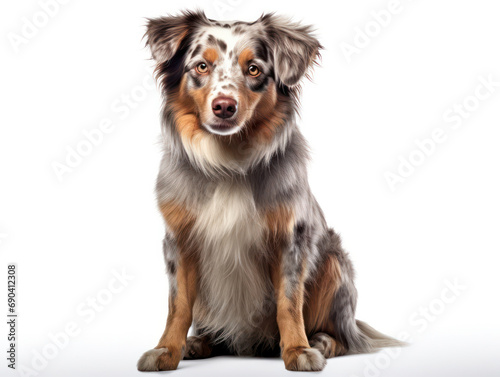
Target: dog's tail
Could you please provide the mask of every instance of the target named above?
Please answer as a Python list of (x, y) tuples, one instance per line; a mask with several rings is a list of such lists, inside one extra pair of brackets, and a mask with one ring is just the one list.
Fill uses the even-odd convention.
[(387, 347), (403, 347), (408, 345), (407, 343), (388, 336), (376, 330), (364, 322), (356, 319), (355, 322), (348, 331), (344, 332), (344, 342), (347, 349), (347, 354), (353, 354), (372, 353)]
[(340, 237), (335, 233), (333, 229), (328, 229), (328, 240), (329, 244), (324, 247), (334, 255), (340, 266), (342, 279), (340, 284), (334, 295), (331, 316), (333, 322), (334, 334), (335, 340), (340, 342), (347, 354), (353, 354), (370, 353), (375, 352), (382, 348), (389, 347), (399, 347), (406, 346), (406, 343), (390, 337), (376, 330), (364, 322), (355, 319), (357, 300), (358, 295), (354, 282), (355, 275), (353, 266), (349, 256), (342, 247)]

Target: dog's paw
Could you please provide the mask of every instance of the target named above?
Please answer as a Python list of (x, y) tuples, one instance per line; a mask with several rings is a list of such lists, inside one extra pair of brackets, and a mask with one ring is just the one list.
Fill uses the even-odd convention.
[(326, 359), (331, 358), (337, 356), (344, 355), (346, 352), (344, 347), (329, 335), (325, 333), (317, 333), (309, 339), (309, 343), (312, 348), (317, 349)]
[(175, 352), (169, 351), (169, 348), (160, 348), (156, 349), (153, 349), (146, 352), (142, 355), (137, 364), (138, 371), (158, 371), (175, 370), (177, 367), (181, 358), (180, 352)]
[(283, 353), (283, 358), (285, 362), (285, 366), (287, 370), (296, 371), (322, 371), (326, 364), (326, 360), (324, 356), (316, 349), (310, 348), (299, 347), (297, 348), (293, 348), (288, 350)]
[(191, 336), (187, 338), (186, 345), (186, 350), (185, 354), (184, 359), (200, 359), (210, 357), (212, 350), (206, 338), (195, 336)]

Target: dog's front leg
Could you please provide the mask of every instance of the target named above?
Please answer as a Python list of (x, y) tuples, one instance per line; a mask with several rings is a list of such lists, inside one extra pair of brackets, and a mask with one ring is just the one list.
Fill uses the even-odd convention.
[(189, 242), (190, 238), (190, 232), (194, 223), (194, 218), (188, 210), (174, 203), (168, 202), (162, 204), (160, 208), (171, 232), (167, 232), (164, 242), (164, 251), (170, 288), (169, 299), (169, 311), (165, 330), (156, 348), (145, 353), (138, 362), (138, 370), (146, 371), (172, 370), (176, 369), (185, 352), (187, 334), (192, 322), (193, 316), (192, 312), (197, 293), (198, 275), (198, 266), (193, 244)]
[(324, 368), (326, 361), (321, 353), (310, 347), (306, 334), (303, 315), (304, 295), (304, 283), (306, 264), (306, 249), (307, 245), (303, 242), (305, 229), (303, 225), (278, 227), (278, 234), (280, 229), (288, 234), (282, 234), (274, 241), (276, 260), (271, 270), (277, 305), (277, 319), (280, 335), (280, 344), (282, 356), (286, 369), (294, 371), (318, 371)]
[(186, 343), (187, 334), (192, 322), (192, 311), (194, 302), (196, 295), (196, 285), (197, 280), (195, 264), (190, 258), (180, 255), (178, 266), (175, 267), (175, 271), (169, 271), (169, 274), (175, 273), (175, 278), (171, 279), (169, 299), (169, 311), (165, 330), (158, 344), (155, 348), (145, 353), (138, 362), (138, 369), (141, 371), (155, 371), (172, 370), (176, 369), (184, 354)]

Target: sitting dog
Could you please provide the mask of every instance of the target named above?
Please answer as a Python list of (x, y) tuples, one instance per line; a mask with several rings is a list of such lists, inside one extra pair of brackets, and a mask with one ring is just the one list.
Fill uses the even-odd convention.
[[(339, 355), (371, 352), (385, 346), (397, 346), (401, 343), (378, 332), (355, 318), (357, 296), (352, 265), (337, 235), (326, 224), (323, 214), (308, 185), (306, 166), (308, 159), (308, 147), (295, 122), (300, 82), (317, 60), (321, 46), (308, 26), (302, 26), (271, 14), (264, 15), (255, 22), (217, 22), (209, 19), (201, 12), (185, 12), (179, 15), (148, 20), (146, 39), (157, 65), (157, 77), (165, 100), (162, 115), (164, 152), (156, 187), (159, 208), (165, 220), (166, 232), (163, 247), (169, 282), (169, 312), (165, 331), (156, 348), (146, 352), (137, 363), (140, 371), (174, 370), (183, 358), (195, 359), (221, 355), (281, 355), (288, 371), (318, 371), (323, 369), (327, 359)], [(192, 325), (194, 336), (186, 337)]]

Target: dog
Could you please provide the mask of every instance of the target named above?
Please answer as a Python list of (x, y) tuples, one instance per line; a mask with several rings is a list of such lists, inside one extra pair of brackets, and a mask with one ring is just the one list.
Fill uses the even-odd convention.
[[(372, 352), (382, 347), (401, 346), (401, 342), (382, 334), (355, 318), (357, 294), (354, 282), (354, 270), (337, 234), (327, 226), (321, 209), (311, 192), (307, 178), (308, 147), (295, 121), (300, 83), (319, 59), (321, 46), (310, 28), (272, 14), (265, 14), (254, 22), (219, 22), (208, 19), (202, 11), (187, 11), (178, 15), (149, 19), (145, 38), (157, 65), (156, 72), (163, 97), (162, 124), (164, 153), (156, 185), (158, 205), (166, 224), (163, 248), (169, 282), (169, 309), (166, 328), (157, 346), (143, 355), (137, 364), (140, 371), (175, 370), (182, 359), (198, 359), (221, 355), (282, 356), (286, 369), (294, 371), (319, 371), (325, 367), (326, 359), (340, 355)], [(191, 326), (194, 336), (186, 337)]]

